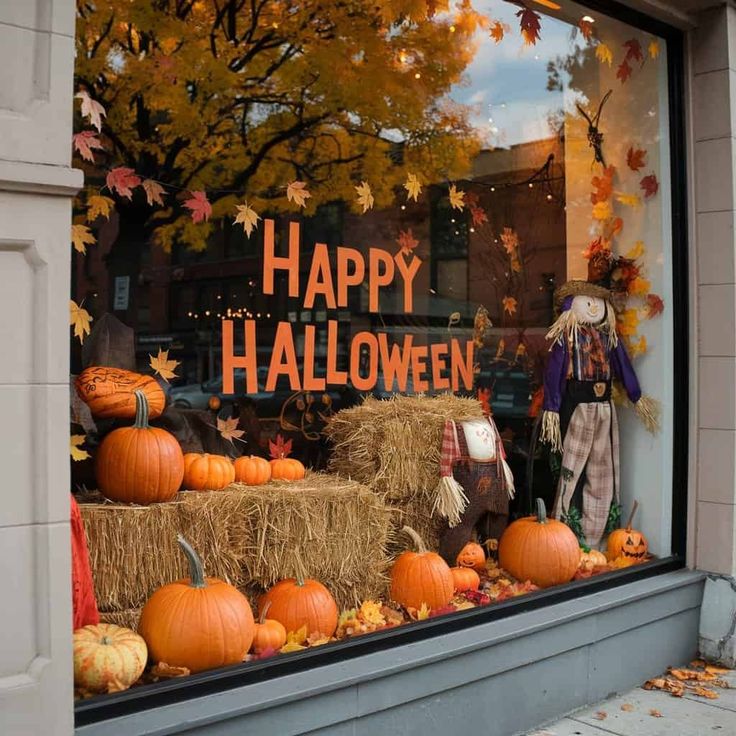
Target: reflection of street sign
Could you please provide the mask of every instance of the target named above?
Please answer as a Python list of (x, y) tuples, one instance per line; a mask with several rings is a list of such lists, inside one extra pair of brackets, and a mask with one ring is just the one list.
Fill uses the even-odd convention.
[(130, 277), (126, 275), (127, 276), (116, 276), (114, 282), (114, 288), (113, 311), (123, 311), (128, 309), (129, 303), (129, 297)]

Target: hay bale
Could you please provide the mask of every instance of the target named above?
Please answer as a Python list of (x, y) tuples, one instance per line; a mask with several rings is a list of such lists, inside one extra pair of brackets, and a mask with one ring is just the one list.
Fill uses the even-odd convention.
[(141, 612), (141, 608), (136, 608), (119, 611), (107, 612), (100, 612), (100, 618), (101, 622), (120, 626), (137, 631), (137, 628)]

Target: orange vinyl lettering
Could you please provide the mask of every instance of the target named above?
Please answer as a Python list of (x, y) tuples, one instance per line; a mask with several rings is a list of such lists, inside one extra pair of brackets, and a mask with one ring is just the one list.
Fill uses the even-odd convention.
[(233, 320), (222, 320), (222, 351), (223, 373), (223, 393), (232, 395), (235, 391), (234, 382), (234, 368), (245, 368), (246, 393), (258, 393), (257, 374), (256, 328), (255, 320), (244, 320), (244, 356), (234, 356)]
[(337, 371), (337, 364), (338, 330), (338, 322), (335, 320), (328, 320), (327, 325), (328, 329), (327, 348), (327, 369), (326, 382), (330, 385), (347, 385), (348, 375), (346, 371)]
[(407, 265), (407, 261), (400, 252), (395, 255), (394, 260), (403, 279), (404, 283), (404, 311), (410, 314), (413, 310), (413, 281), (422, 263), (421, 259), (415, 255)]
[(406, 391), (413, 339), (413, 335), (405, 335), (402, 348), (396, 343), (392, 344), (389, 351), (387, 334), (380, 332), (377, 336), (383, 373), (383, 379), (384, 387), (387, 392), (392, 392), (395, 379), (397, 383), (397, 391), (402, 392)]
[(461, 374), (466, 389), (471, 390), (473, 385), (473, 364), (474, 344), (471, 340), (466, 343), (466, 355), (464, 359), (458, 339), (451, 339), (451, 362), (452, 384), (452, 391), (459, 391), (459, 379)]
[[(348, 307), (348, 287), (360, 285), (364, 279), (365, 273), (365, 262), (360, 251), (351, 248), (343, 247), (337, 247), (337, 305), (340, 307)], [(349, 274), (349, 263), (355, 266), (353, 273)]]
[(304, 365), (303, 374), (303, 391), (324, 391), (326, 387), (326, 382), (324, 378), (315, 378), (314, 371), (316, 332), (316, 325), (305, 325), (304, 351), (303, 356)]
[(282, 374), (287, 375), (290, 381), (291, 390), (301, 390), (296, 354), (293, 339), (291, 322), (278, 322), (265, 388), (266, 391), (275, 391), (278, 376)]
[[(381, 249), (375, 248), (369, 248), (369, 312), (377, 312), (379, 309), (379, 293), (380, 287), (389, 285), (393, 281), (395, 267), (393, 257), (387, 252)], [(384, 263), (384, 271), (380, 274), (380, 264)]]
[(322, 294), (325, 298), (327, 308), (332, 309), (336, 308), (335, 296), (327, 246), (322, 243), (316, 243), (309, 274), (304, 304), (304, 308), (311, 308), (314, 304), (314, 299), (317, 294)]
[[(363, 331), (356, 334), (351, 342), (350, 357), (350, 372), (351, 380), (356, 389), (360, 391), (367, 391), (372, 389), (376, 385), (378, 369), (378, 342), (375, 336), (369, 332)], [(363, 377), (360, 372), (361, 354), (361, 346), (365, 344), (368, 349), (368, 372), (367, 376)]]
[(299, 271), (300, 227), (298, 222), (291, 222), (289, 226), (289, 244), (287, 257), (279, 257), (275, 255), (274, 220), (266, 218), (264, 222), (263, 285), (263, 294), (274, 295), (274, 270), (288, 270), (288, 296), (293, 297), (299, 297)]
[(446, 370), (446, 360), (448, 353), (448, 348), (447, 344), (441, 343), (435, 343), (430, 346), (432, 370), (432, 376), (433, 386), (435, 390), (450, 389), (450, 379), (442, 376), (442, 371)]
[(413, 389), (415, 393), (419, 393), (427, 391), (429, 387), (428, 381), (421, 377), (426, 373), (427, 369), (426, 362), (428, 354), (428, 349), (425, 344), (424, 346), (416, 346), (411, 348), (411, 361), (413, 381)]

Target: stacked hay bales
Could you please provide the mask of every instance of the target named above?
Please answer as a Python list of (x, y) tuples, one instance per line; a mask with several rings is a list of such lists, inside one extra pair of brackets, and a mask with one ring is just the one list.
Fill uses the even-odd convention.
[(360, 405), (337, 412), (324, 431), (334, 444), (329, 470), (359, 481), (368, 486), (388, 504), (397, 510), (390, 545), (391, 552), (406, 548), (408, 541), (397, 533), (405, 523), (418, 531), (431, 549), (436, 549), (445, 521), (432, 513), (439, 476), (439, 466), (443, 431), (446, 420), (460, 421), (483, 418), (482, 408), (477, 400), (444, 394), (436, 396), (395, 396), (387, 400), (367, 399)]

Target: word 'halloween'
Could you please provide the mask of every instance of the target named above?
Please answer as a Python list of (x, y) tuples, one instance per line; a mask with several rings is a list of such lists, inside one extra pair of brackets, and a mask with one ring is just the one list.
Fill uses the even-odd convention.
[[(406, 391), (410, 378), (412, 391), (447, 390), (472, 389), (474, 342), (451, 339), (448, 343), (414, 344), (414, 335), (404, 335), (402, 344), (389, 342), (387, 334), (364, 331), (356, 333), (350, 341), (347, 369), (339, 369), (337, 363), (339, 339), (337, 320), (327, 320), (326, 371), (316, 376), (315, 357), (317, 342), (317, 324), (304, 325), (302, 371), (296, 352), (292, 322), (278, 322), (264, 389), (273, 392), (280, 376), (287, 376), (293, 391), (323, 391), (329, 385), (347, 385), (349, 381), (358, 391), (369, 391), (375, 387), (381, 374), (385, 391)], [(415, 255), (408, 262), (400, 252), (394, 256), (379, 248), (368, 248), (367, 264), (363, 253), (353, 248), (338, 247), (336, 253), (336, 272), (334, 280), (326, 244), (316, 243), (309, 271), (303, 304), (306, 309), (313, 308), (316, 295), (322, 296), (328, 309), (348, 306), (348, 289), (362, 284), (368, 277), (369, 311), (378, 312), (380, 289), (392, 284), (397, 272), (403, 281), (403, 302), (406, 313), (413, 310), (413, 281), (423, 261)], [(253, 320), (244, 320), (244, 349), (241, 355), (234, 354), (234, 320), (222, 320), (223, 393), (235, 393), (234, 372), (236, 368), (244, 368), (246, 393), (258, 392), (257, 323)], [(288, 293), (290, 297), (299, 297), (300, 232), (298, 223), (290, 223), (288, 253), (284, 258), (275, 255), (274, 221), (266, 219), (264, 223), (263, 292), (268, 295), (274, 294), (275, 273), (280, 270), (288, 274)]]

